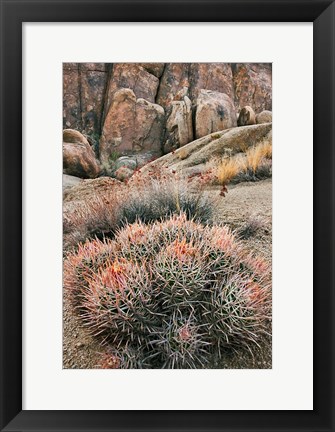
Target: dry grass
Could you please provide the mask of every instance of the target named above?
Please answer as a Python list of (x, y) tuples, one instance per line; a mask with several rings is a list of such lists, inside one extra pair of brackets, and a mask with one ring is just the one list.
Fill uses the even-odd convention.
[(228, 184), (233, 178), (237, 175), (241, 168), (240, 163), (240, 158), (233, 157), (235, 158), (226, 158), (222, 159), (221, 163), (217, 166), (216, 172), (216, 176), (218, 180), (219, 184), (224, 185)]
[(188, 152), (185, 148), (181, 148), (176, 152), (179, 159), (182, 160), (186, 159), (189, 155), (189, 150)]
[(267, 141), (248, 149), (245, 153), (229, 157), (225, 157), (221, 160), (216, 158), (211, 160), (206, 168), (214, 171), (214, 178), (213, 183), (222, 185), (226, 185), (234, 179), (247, 173), (254, 177), (263, 166), (267, 166), (269, 161), (271, 162), (272, 156), (272, 144), (268, 141)]
[(267, 141), (249, 149), (248, 149), (246, 153), (245, 170), (250, 169), (255, 173), (262, 162), (265, 158), (270, 159), (272, 158), (272, 145), (271, 143)]

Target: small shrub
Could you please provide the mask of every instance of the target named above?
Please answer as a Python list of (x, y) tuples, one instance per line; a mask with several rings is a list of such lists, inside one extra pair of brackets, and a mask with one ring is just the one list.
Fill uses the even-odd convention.
[(213, 140), (219, 139), (222, 135), (222, 133), (213, 133), (212, 132), (211, 137)]
[(78, 252), (68, 255), (64, 265), (64, 287), (69, 292), (72, 303), (84, 324), (91, 333), (109, 346), (111, 356), (102, 358), (103, 367), (138, 368), (192, 368), (215, 367), (233, 350), (247, 349), (252, 352), (267, 332), (271, 305), (270, 270), (266, 262), (249, 254), (226, 227), (210, 227), (188, 220), (184, 213), (162, 222), (156, 222), (149, 226), (139, 222), (126, 226), (118, 232), (114, 240), (89, 241), (79, 247)]
[(64, 248), (69, 249), (77, 244), (91, 238), (113, 237), (116, 230), (125, 225), (139, 220), (145, 223), (164, 220), (174, 214), (179, 214), (182, 210), (189, 219), (194, 219), (203, 223), (210, 224), (214, 216), (215, 203), (209, 196), (204, 193), (203, 189), (207, 180), (200, 178), (185, 178), (175, 173), (171, 173), (167, 170), (152, 170), (144, 174), (139, 170), (131, 177), (127, 183), (120, 183), (104, 195), (88, 200), (81, 204), (76, 204), (74, 210), (65, 214), (63, 219), (64, 239)]
[(242, 227), (238, 230), (238, 234), (240, 238), (245, 239), (247, 239), (256, 235), (259, 231), (265, 227), (265, 220), (261, 217), (257, 215), (251, 215), (246, 221)]
[(186, 159), (189, 155), (189, 151), (188, 151), (184, 148), (180, 148), (180, 149), (176, 151), (176, 153), (179, 159), (182, 160)]

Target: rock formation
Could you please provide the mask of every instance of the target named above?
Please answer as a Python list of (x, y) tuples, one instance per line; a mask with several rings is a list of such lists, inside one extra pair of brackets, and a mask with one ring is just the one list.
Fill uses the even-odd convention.
[[(63, 128), (74, 129), (84, 134), (105, 169), (120, 156), (128, 155), (142, 157), (147, 160), (177, 149), (197, 138), (232, 127), (236, 126), (236, 116), (244, 106), (249, 105), (254, 111), (259, 123), (268, 122), (270, 117), (261, 113), (272, 109), (272, 64), (212, 63), (63, 63)], [(95, 176), (97, 170), (91, 167), (88, 172), (86, 167), (84, 176)], [(67, 144), (65, 152), (70, 153), (70, 148)], [(94, 155), (87, 149), (87, 154)]]
[(272, 112), (270, 111), (265, 110), (260, 113), (256, 115), (256, 123), (259, 124), (265, 123), (272, 122)]
[(82, 178), (93, 178), (97, 177), (100, 171), (100, 168), (93, 151), (87, 140), (80, 132), (69, 129), (63, 130), (63, 172), (65, 174)]
[(256, 123), (256, 118), (254, 110), (250, 106), (246, 106), (242, 108), (239, 114), (237, 121), (237, 125), (240, 126), (252, 125)]
[(209, 90), (201, 90), (197, 99), (196, 106), (196, 114), (195, 118), (196, 130), (196, 139), (214, 132), (237, 126), (235, 108), (233, 102), (227, 94)]
[(102, 163), (106, 164), (110, 163), (110, 159), (120, 155), (149, 151), (161, 155), (161, 146), (164, 121), (164, 110), (160, 105), (154, 104), (142, 98), (137, 99), (133, 90), (126, 88), (122, 88), (114, 93), (108, 112), (105, 119), (100, 142), (100, 158)]

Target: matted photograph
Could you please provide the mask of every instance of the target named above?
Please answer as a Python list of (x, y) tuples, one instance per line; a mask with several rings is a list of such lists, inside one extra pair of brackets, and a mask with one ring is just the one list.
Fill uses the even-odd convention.
[(63, 63), (63, 369), (272, 369), (272, 63)]

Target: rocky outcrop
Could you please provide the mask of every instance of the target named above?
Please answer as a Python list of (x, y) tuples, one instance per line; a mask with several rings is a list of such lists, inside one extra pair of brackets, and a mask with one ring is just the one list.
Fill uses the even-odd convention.
[(130, 89), (121, 89), (114, 93), (108, 113), (105, 120), (100, 143), (100, 159), (105, 164), (109, 163), (111, 157), (142, 152), (150, 151), (155, 154), (160, 155), (162, 151), (161, 148), (162, 136), (165, 118), (164, 113), (164, 109), (159, 105), (151, 103), (144, 99), (136, 99), (135, 93)]
[(259, 124), (272, 122), (272, 112), (270, 111), (265, 110), (260, 113), (256, 115), (256, 123)]
[(238, 110), (247, 105), (252, 107), (256, 113), (258, 113), (264, 110), (272, 110), (272, 67), (271, 63), (250, 63), (244, 64), (240, 63), (232, 64), (233, 81), (235, 92), (235, 105)]
[(193, 139), (192, 114), (192, 107), (190, 99), (186, 96), (185, 96), (183, 101), (176, 101), (172, 102), (169, 111), (166, 124), (166, 128), (164, 144), (164, 153), (167, 153), (180, 147), (192, 141)]
[[(124, 154), (149, 154), (151, 158), (183, 146), (197, 137), (235, 125), (234, 116), (247, 104), (257, 113), (272, 110), (272, 65), (265, 63), (249, 64), (235, 63), (63, 63), (63, 127), (75, 129), (85, 134), (92, 145), (97, 156), (105, 163)], [(213, 101), (214, 97), (208, 97), (216, 93), (227, 95), (227, 102)], [(201, 102), (207, 94), (208, 107)], [(268, 121), (264, 117), (259, 117), (259, 121)], [(222, 110), (222, 104), (228, 111)]]
[(63, 185), (62, 183), (63, 188), (63, 192), (80, 183), (84, 180), (81, 178), (65, 174), (63, 174)]
[(116, 190), (122, 187), (122, 183), (115, 179), (108, 177), (99, 177), (101, 178), (85, 180), (74, 186), (65, 191), (63, 197), (65, 207), (64, 210), (67, 210), (66, 203), (84, 201), (89, 202), (100, 197), (105, 197), (109, 194), (115, 194)]
[(64, 127), (75, 129), (92, 136), (99, 136), (101, 127), (101, 123), (107, 80), (107, 67), (105, 63), (65, 63), (63, 67), (63, 123)]
[(80, 71), (81, 89), (80, 94), (81, 98), (82, 120), (82, 129), (88, 135), (97, 137), (100, 133), (101, 129), (101, 122), (104, 103), (104, 95), (107, 83), (107, 66), (103, 63), (84, 63), (80, 65)]
[(193, 172), (195, 167), (199, 167), (199, 171), (206, 169), (206, 163), (212, 158), (217, 156), (232, 155), (239, 152), (245, 151), (250, 147), (262, 142), (266, 139), (272, 142), (272, 123), (255, 125), (229, 129), (203, 137), (192, 142), (179, 149), (173, 153), (170, 153), (145, 166), (141, 171), (145, 172), (149, 171), (153, 168), (167, 168), (174, 171), (181, 171), (186, 175), (189, 171)]
[(145, 69), (150, 73), (154, 75), (158, 78), (160, 78), (163, 72), (165, 65), (165, 63), (139, 63), (139, 65)]
[(189, 67), (189, 78), (190, 90), (189, 92), (192, 102), (195, 103), (202, 89), (213, 91), (226, 94), (232, 100), (234, 100), (234, 91), (232, 71), (231, 67), (229, 63), (191, 63)]
[(254, 110), (249, 106), (246, 106), (242, 108), (239, 114), (237, 121), (237, 125), (240, 126), (252, 125), (256, 123), (256, 118)]
[(179, 101), (189, 94), (189, 73), (190, 63), (167, 63), (163, 74), (161, 78), (156, 100), (158, 104), (159, 104), (165, 108), (169, 106), (172, 101)]
[(198, 97), (196, 105), (195, 125), (196, 133), (196, 139), (207, 135), (213, 132), (224, 130), (236, 126), (236, 114), (233, 102), (227, 94), (208, 90), (201, 90)]
[(108, 91), (108, 102), (107, 106), (109, 107), (113, 99), (113, 96), (115, 92), (123, 88), (131, 89), (137, 98), (142, 98), (154, 104), (159, 83), (159, 79), (155, 75), (151, 73), (140, 64), (132, 63), (118, 63), (113, 65)]
[(78, 130), (82, 130), (82, 124), (81, 117), (82, 113), (81, 106), (81, 100), (80, 95), (81, 89), (79, 77), (79, 63), (64, 63), (63, 66), (63, 127), (68, 128), (72, 128)]
[(95, 156), (94, 152), (85, 137), (77, 131), (69, 129), (63, 131), (63, 172), (65, 174), (82, 178), (96, 178), (100, 171), (100, 168)]

